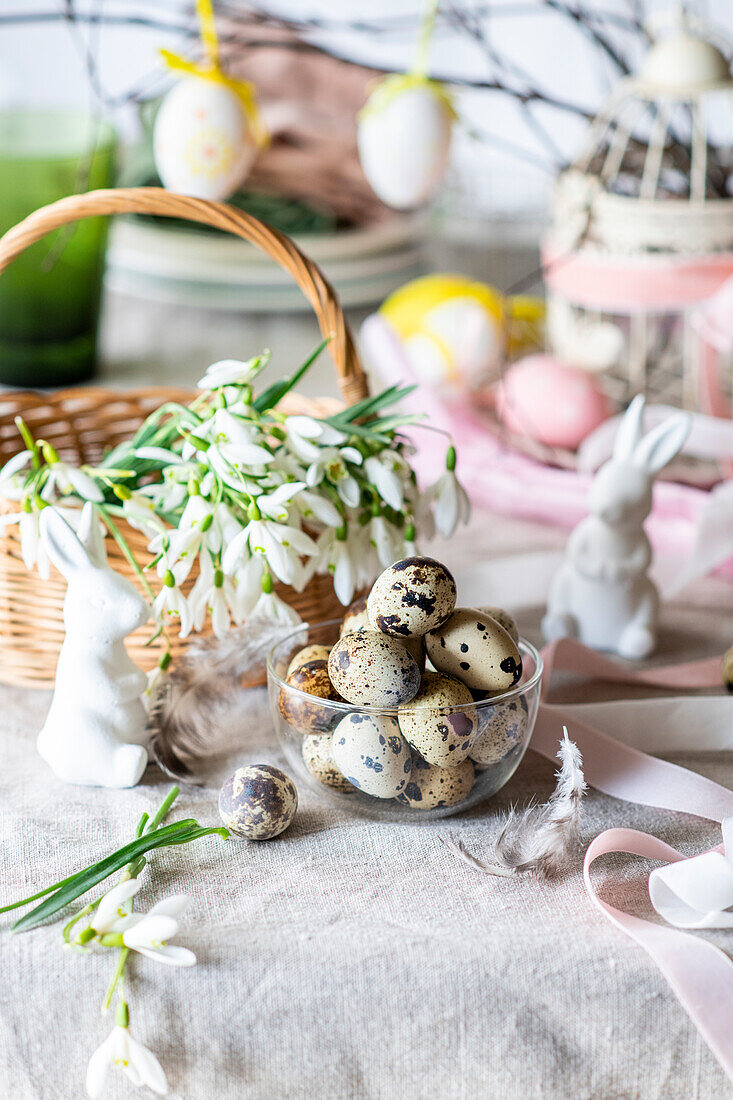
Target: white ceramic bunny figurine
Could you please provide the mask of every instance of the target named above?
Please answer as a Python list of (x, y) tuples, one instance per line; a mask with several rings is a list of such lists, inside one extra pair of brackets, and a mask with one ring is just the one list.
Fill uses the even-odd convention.
[(681, 449), (689, 432), (692, 419), (686, 414), (672, 416), (643, 436), (644, 397), (634, 397), (620, 425), (612, 457), (598, 470), (589, 493), (589, 516), (579, 523), (568, 540), (564, 562), (552, 583), (543, 628), (547, 640), (570, 636), (596, 649), (610, 651), (628, 659), (643, 659), (654, 650), (656, 639), (659, 593), (647, 573), (651, 560), (651, 547), (642, 526), (651, 509), (653, 479)]
[(65, 638), (57, 665), (55, 689), (47, 719), (38, 737), (38, 751), (59, 778), (73, 784), (121, 788), (133, 786), (140, 780), (147, 763), (146, 713), (141, 697), (146, 687), (146, 674), (133, 663), (126, 651), (123, 638), (149, 619), (149, 607), (130, 581), (109, 568), (100, 523), (92, 504), (87, 503), (83, 509), (78, 536), (64, 518), (51, 508), (44, 509), (39, 522), (50, 560), (69, 582), (64, 605)]

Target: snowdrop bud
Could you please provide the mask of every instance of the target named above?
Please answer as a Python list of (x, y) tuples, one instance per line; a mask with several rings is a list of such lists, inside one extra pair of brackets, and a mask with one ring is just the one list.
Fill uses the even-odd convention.
[(287, 437), (286, 432), (282, 428), (278, 427), (272, 427), (270, 430), (270, 435), (274, 438), (280, 441), (284, 441)]
[(42, 451), (44, 458), (48, 464), (54, 464), (59, 462), (59, 455), (53, 446), (47, 442), (42, 442)]
[(347, 541), (348, 532), (346, 524), (344, 524), (336, 530), (335, 534), (338, 541)]
[(211, 527), (214, 521), (214, 517), (213, 513), (210, 513), (205, 516), (200, 525), (200, 530), (204, 532), (208, 531)]
[(83, 945), (95, 938), (95, 930), (91, 927), (87, 927), (77, 936), (77, 943)]
[(175, 587), (175, 579), (173, 574), (169, 568), (165, 573), (163, 577), (163, 584), (167, 587), (171, 588)]
[(453, 472), (456, 466), (456, 452), (455, 447), (451, 445), (448, 449), (446, 456), (446, 466), (447, 470)]
[(415, 523), (409, 522), (405, 529), (404, 536), (406, 542), (411, 543), (415, 542), (416, 532), (414, 524)]
[(261, 513), (257, 503), (253, 500), (248, 507), (247, 511), (248, 517), (252, 521), (257, 521), (261, 520)]
[(377, 500), (373, 500), (371, 504), (371, 514), (374, 518), (380, 516), (381, 512), (380, 504)]
[(172, 655), (169, 649), (161, 657), (158, 663), (158, 668), (163, 672), (167, 670), (170, 665), (172, 661)]
[(200, 495), (200, 485), (197, 479), (193, 478), (189, 478), (187, 489), (189, 496), (196, 496)]
[(117, 1003), (116, 1012), (116, 1024), (121, 1027), (126, 1028), (129, 1026), (129, 1009), (127, 1004), (124, 1000)]
[(222, 588), (224, 580), (224, 575), (222, 569), (216, 569), (214, 576), (214, 586), (217, 588)]
[(132, 499), (132, 493), (126, 486), (120, 485), (113, 485), (112, 488), (114, 493), (120, 500), (125, 501)]
[(32, 513), (33, 509), (32, 503), (30, 498), (26, 497), (23, 501), (22, 508), (23, 511), (28, 514)]
[(271, 575), (269, 573), (265, 573), (262, 578), (261, 585), (262, 591), (266, 594), (272, 593), (274, 587)]

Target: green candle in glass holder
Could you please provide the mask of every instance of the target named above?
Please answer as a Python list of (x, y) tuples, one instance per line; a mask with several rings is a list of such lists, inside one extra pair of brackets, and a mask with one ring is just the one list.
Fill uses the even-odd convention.
[[(94, 370), (108, 219), (93, 218), (62, 227), (25, 251), (0, 276), (0, 383), (27, 388), (75, 384), (90, 378)], [(37, 208), (69, 195), (108, 186), (114, 183), (116, 139), (113, 129), (106, 123), (74, 111), (33, 109), (0, 112), (0, 232), (5, 232)]]

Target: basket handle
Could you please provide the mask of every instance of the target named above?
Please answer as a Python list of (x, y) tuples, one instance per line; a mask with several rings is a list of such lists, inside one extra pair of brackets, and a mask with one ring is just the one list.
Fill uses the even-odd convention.
[(0, 238), (0, 273), (17, 256), (52, 230), (87, 217), (132, 213), (180, 218), (208, 225), (229, 232), (254, 244), (289, 272), (313, 308), (323, 337), (332, 336), (330, 351), (335, 364), (341, 394), (346, 404), (353, 404), (368, 395), (368, 384), (356, 350), (351, 332), (335, 292), (318, 267), (285, 235), (248, 214), (227, 204), (176, 194), (161, 188), (142, 187), (122, 189), (103, 189), (63, 198), (32, 213)]

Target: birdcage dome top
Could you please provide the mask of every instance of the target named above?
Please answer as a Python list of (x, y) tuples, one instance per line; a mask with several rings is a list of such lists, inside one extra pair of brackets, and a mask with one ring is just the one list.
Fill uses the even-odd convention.
[(669, 97), (681, 99), (693, 98), (718, 89), (733, 88), (733, 78), (728, 60), (722, 50), (713, 42), (701, 36), (685, 25), (679, 25), (672, 32), (654, 43), (648, 51), (637, 76), (629, 80), (629, 90), (640, 96), (648, 98)]

